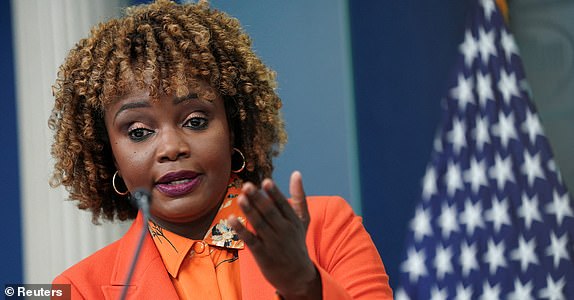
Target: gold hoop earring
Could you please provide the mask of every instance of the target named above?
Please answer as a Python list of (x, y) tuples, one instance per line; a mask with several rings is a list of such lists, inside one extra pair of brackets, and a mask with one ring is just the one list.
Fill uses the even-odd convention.
[(116, 170), (117, 171), (113, 174), (112, 181), (113, 188), (116, 193), (122, 196), (124, 196), (128, 194), (129, 192), (129, 190), (124, 191), (126, 192), (121, 192), (117, 189), (116, 184), (116, 176), (118, 175), (118, 171)]
[[(240, 168), (233, 170), (235, 169), (230, 170), (234, 173), (239, 173), (243, 171), (245, 169), (246, 163), (245, 157), (243, 153), (238, 149), (234, 147), (233, 150), (235, 152), (239, 153), (239, 154), (241, 157), (242, 163)], [(232, 166), (233, 164), (233, 154), (232, 156)]]

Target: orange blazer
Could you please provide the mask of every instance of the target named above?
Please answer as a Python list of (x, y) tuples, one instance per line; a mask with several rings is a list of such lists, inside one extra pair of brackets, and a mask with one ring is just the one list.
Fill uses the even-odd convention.
[[(350, 206), (341, 197), (308, 197), (308, 205), (311, 218), (306, 239), (309, 254), (320, 273), (322, 283), (323, 299), (392, 299), (392, 293), (381, 258), (369, 235), (362, 224), (362, 218), (354, 214)], [(53, 284), (71, 284), (71, 299), (119, 299), (142, 228), (143, 218), (138, 216), (128, 231), (122, 238), (98, 251), (65, 271), (53, 280)], [(150, 234), (145, 239), (127, 294), (127, 299), (179, 299)], [(276, 297), (274, 288), (262, 275), (251, 252), (247, 249), (239, 251), (240, 275), (243, 300), (272, 299)]]

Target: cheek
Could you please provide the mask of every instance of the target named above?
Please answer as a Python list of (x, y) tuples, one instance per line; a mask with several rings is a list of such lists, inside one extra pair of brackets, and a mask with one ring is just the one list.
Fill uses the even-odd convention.
[(228, 172), (231, 168), (231, 148), (229, 136), (229, 132), (223, 126), (217, 133), (212, 135), (209, 139), (205, 140), (201, 143), (198, 143), (198, 153), (202, 153), (204, 163), (209, 163), (208, 168), (217, 169), (221, 172)]
[(211, 168), (222, 169), (230, 169), (231, 163), (231, 154), (230, 150), (228, 141), (219, 141), (217, 142), (212, 142), (211, 147), (205, 143), (202, 150), (205, 155), (202, 155), (205, 163), (209, 163)]
[(126, 185), (130, 190), (135, 187), (144, 186), (147, 181), (145, 175), (149, 169), (149, 163), (148, 163), (150, 156), (149, 152), (145, 151), (136, 151), (127, 145), (123, 145), (120, 143), (111, 144), (116, 167), (120, 170), (121, 176)]

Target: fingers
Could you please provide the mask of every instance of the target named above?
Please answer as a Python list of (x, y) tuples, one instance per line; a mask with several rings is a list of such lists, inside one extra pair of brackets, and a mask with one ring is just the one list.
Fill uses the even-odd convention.
[(227, 220), (229, 225), (235, 230), (241, 240), (243, 240), (249, 247), (253, 247), (257, 245), (258, 241), (258, 237), (247, 229), (238, 219), (235, 215), (230, 215)]
[[(306, 229), (310, 221), (305, 194), (303, 187), (301, 174), (296, 171), (291, 176), (289, 189), (292, 197), (291, 204), (271, 179), (264, 179), (261, 185), (262, 190), (258, 190), (256, 186), (249, 182), (245, 183), (242, 188), (242, 192), (237, 199), (239, 205), (255, 231), (254, 236), (261, 242), (272, 241), (292, 230), (298, 230), (294, 228)], [(248, 234), (246, 238), (252, 238)]]
[(273, 182), (273, 181), (269, 179), (265, 179), (262, 184), (262, 187), (269, 196), (274, 200), (277, 207), (281, 213), (285, 218), (291, 222), (297, 222), (298, 218), (286, 198), (279, 189)]
[(319, 281), (319, 291), (320, 289), (320, 277), (309, 256), (305, 241), (310, 218), (300, 172), (294, 172), (291, 176), (289, 187), (292, 200), (287, 199), (271, 179), (262, 180), (260, 190), (252, 183), (245, 183), (242, 188), (242, 193), (237, 197), (237, 201), (250, 225), (244, 225), (233, 215), (228, 218), (228, 223), (250, 249), (261, 271), (270, 283), (284, 295), (291, 294), (301, 291), (303, 286), (307, 286), (310, 280)]
[(307, 225), (310, 219), (309, 216), (308, 205), (307, 207), (306, 197), (303, 186), (301, 173), (298, 170), (292, 173), (289, 186), (289, 190), (292, 198), (292, 207), (296, 214), (303, 223)]
[(244, 184), (242, 191), (243, 193), (239, 195), (237, 201), (249, 221), (258, 234), (263, 237), (268, 236), (274, 236), (273, 221), (282, 216), (281, 215), (271, 200), (265, 195), (257, 190), (257, 188), (250, 182)]
[(305, 193), (303, 188), (302, 177), (301, 173), (298, 171), (294, 171), (291, 175), (290, 180), (289, 191), (294, 201), (295, 200), (305, 200)]

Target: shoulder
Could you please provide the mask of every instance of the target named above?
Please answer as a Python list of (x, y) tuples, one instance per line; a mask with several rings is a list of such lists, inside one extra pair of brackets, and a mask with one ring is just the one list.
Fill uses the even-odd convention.
[(318, 239), (330, 243), (335, 239), (339, 239), (348, 234), (355, 234), (355, 230), (363, 230), (362, 218), (354, 213), (353, 209), (347, 201), (341, 197), (337, 196), (307, 196), (307, 205), (309, 210), (310, 220), (308, 231), (308, 238), (311, 238), (315, 243), (319, 242)]
[(307, 199), (309, 209), (316, 213), (321, 211), (324, 212), (330, 212), (342, 209), (349, 213), (353, 213), (353, 209), (345, 199), (339, 196), (308, 196)]
[(311, 222), (317, 222), (322, 223), (336, 219), (343, 223), (355, 220), (362, 221), (362, 219), (355, 214), (350, 204), (343, 198), (339, 196), (308, 196), (307, 200), (309, 212), (311, 218)]
[(342, 197), (324, 196), (317, 197), (307, 197), (310, 219), (306, 241), (310, 256), (320, 271), (325, 299), (392, 299), (392, 291), (388, 284), (388, 278), (378, 251), (369, 234), (363, 226), (362, 218), (354, 213), (352, 208)]
[(80, 288), (85, 285), (89, 284), (92, 285), (95, 283), (108, 284), (112, 275), (117, 256), (121, 239), (97, 251), (64, 271), (54, 279), (54, 283), (69, 283)]

